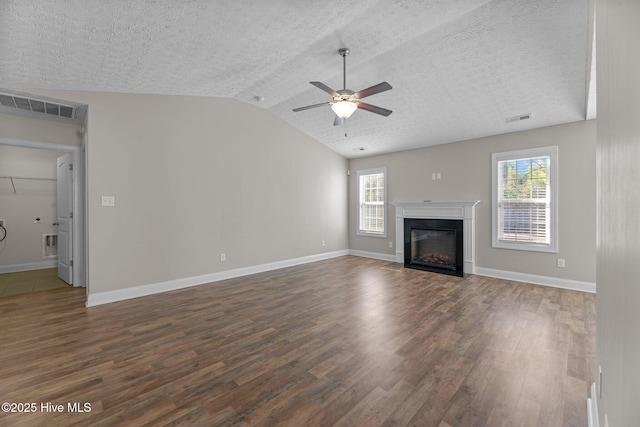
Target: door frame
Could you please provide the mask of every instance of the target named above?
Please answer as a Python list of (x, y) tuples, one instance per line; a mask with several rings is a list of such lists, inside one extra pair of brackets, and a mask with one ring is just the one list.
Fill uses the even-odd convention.
[(88, 292), (88, 257), (86, 239), (86, 187), (85, 182), (86, 172), (86, 132), (83, 132), (81, 146), (75, 146), (45, 142), (2, 137), (0, 137), (0, 145), (40, 149), (69, 153), (73, 153), (74, 164), (73, 173), (73, 204), (74, 220), (72, 226), (73, 235), (72, 238), (72, 246), (74, 266), (73, 271), (73, 286), (78, 287), (86, 287)]

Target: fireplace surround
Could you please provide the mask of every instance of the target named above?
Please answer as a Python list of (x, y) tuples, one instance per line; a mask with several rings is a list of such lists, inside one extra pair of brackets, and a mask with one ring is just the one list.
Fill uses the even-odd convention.
[(393, 203), (396, 210), (396, 262), (402, 264), (405, 262), (405, 219), (457, 220), (462, 221), (462, 266), (463, 274), (475, 274), (475, 207), (481, 201), (428, 201), (426, 202), (397, 202)]

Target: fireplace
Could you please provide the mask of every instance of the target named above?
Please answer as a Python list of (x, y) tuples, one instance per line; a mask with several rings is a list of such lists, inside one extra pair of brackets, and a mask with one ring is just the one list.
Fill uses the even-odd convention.
[(463, 244), (463, 220), (404, 218), (404, 267), (458, 276), (462, 277), (464, 273)]
[[(394, 202), (395, 209), (396, 229), (395, 235), (396, 259), (396, 263), (403, 264), (405, 260), (405, 246), (404, 242), (405, 234), (405, 219), (423, 219), (432, 220), (436, 219), (449, 220), (460, 220), (463, 224), (463, 241), (462, 250), (463, 274), (475, 274), (475, 207), (481, 201), (478, 200), (474, 201), (433, 201), (411, 202)], [(409, 246), (406, 251), (411, 251)]]

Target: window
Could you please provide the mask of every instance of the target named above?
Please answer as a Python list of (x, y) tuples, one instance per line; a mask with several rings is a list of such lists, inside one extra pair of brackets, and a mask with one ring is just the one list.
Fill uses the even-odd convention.
[(385, 217), (386, 205), (386, 168), (363, 170), (357, 172), (358, 186), (358, 199), (359, 203), (358, 216), (358, 230), (357, 234), (386, 237)]
[(557, 147), (547, 147), (535, 149), (492, 154), (492, 193), (493, 247), (558, 253), (557, 227), (557, 204), (558, 196), (557, 167)]

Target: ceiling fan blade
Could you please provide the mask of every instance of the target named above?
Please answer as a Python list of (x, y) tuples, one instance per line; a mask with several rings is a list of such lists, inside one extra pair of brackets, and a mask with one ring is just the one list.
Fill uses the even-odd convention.
[(297, 112), (306, 110), (323, 106), (328, 105), (331, 103), (329, 102), (323, 102), (325, 103), (321, 103), (307, 106), (303, 107), (296, 108), (291, 111), (296, 112)]
[(376, 85), (367, 88), (355, 93), (356, 98), (361, 99), (378, 93), (392, 89), (392, 87), (388, 82), (383, 82)]
[(344, 121), (342, 118), (336, 115), (334, 119), (334, 123), (333, 124), (334, 126), (338, 126), (343, 125)]
[(334, 97), (339, 95), (337, 92), (324, 84), (320, 82), (313, 81), (309, 83), (328, 93), (332, 96)]
[(361, 102), (358, 102), (358, 108), (375, 113), (381, 115), (385, 116), (389, 116), (392, 112), (392, 111), (384, 108), (365, 103)]

